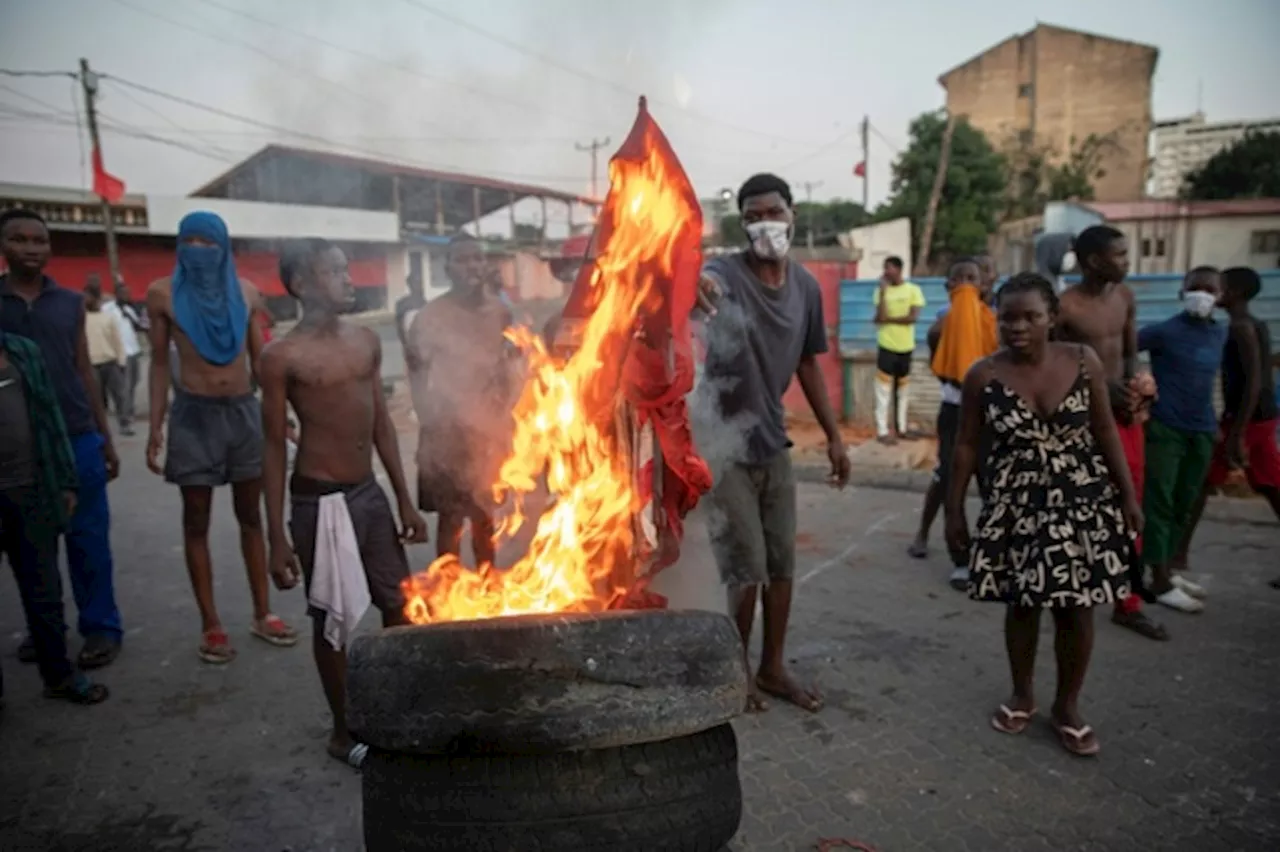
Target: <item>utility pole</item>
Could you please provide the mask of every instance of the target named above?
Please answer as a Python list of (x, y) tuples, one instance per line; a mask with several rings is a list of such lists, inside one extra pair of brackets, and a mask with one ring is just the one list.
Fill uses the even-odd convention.
[(599, 199), (598, 188), (598, 154), (599, 150), (610, 144), (610, 138), (606, 137), (602, 140), (593, 139), (590, 144), (575, 144), (576, 149), (583, 152), (589, 152), (591, 156), (591, 194), (593, 199)]
[(929, 260), (938, 204), (945, 181), (949, 161), (950, 149), (956, 121), (955, 115), (949, 115), (943, 134), (937, 170), (930, 196), (919, 250), (920, 256), (917, 260), (927, 268)]
[(814, 208), (812, 200), (812, 190), (822, 186), (822, 181), (818, 182), (808, 182), (802, 183), (806, 193), (807, 247), (811, 252), (814, 248)]
[[(102, 155), (95, 103), (98, 89), (98, 76), (90, 70), (88, 59), (80, 58), (80, 80), (84, 96), (86, 114), (92, 149), (99, 161)], [(120, 270), (118, 252), (115, 234), (112, 208), (106, 198), (101, 198), (103, 219), (111, 281), (109, 286), (114, 287), (119, 278)]]
[(860, 133), (862, 153), (862, 165), (863, 169), (862, 206), (865, 213), (869, 213), (869, 116), (864, 115)]

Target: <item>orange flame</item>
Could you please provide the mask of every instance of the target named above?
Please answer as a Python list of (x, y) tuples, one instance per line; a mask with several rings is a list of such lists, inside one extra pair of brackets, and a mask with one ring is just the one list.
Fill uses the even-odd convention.
[[(472, 572), (454, 556), (444, 555), (403, 583), (406, 616), (415, 624), (538, 613), (602, 611), (620, 602), (636, 582), (638, 567), (633, 552), (634, 520), (641, 502), (617, 419), (623, 368), (640, 319), (661, 309), (661, 281), (673, 279), (678, 262), (688, 265), (689, 229), (701, 232), (700, 211), (687, 178), (642, 102), (640, 115), (628, 141), (610, 164), (610, 190), (597, 227), (601, 243), (591, 270), (587, 296), (590, 309), (578, 348), (565, 360), (550, 355), (539, 338), (526, 328), (508, 329), (507, 336), (526, 353), (529, 370), (515, 410), (512, 448), (494, 487), (495, 499), (512, 507), (512, 514), (499, 524), (498, 538), (512, 538), (527, 522), (537, 524), (526, 554), (508, 570), (485, 564)], [(553, 502), (538, 518), (526, 515), (526, 503), (544, 475)]]

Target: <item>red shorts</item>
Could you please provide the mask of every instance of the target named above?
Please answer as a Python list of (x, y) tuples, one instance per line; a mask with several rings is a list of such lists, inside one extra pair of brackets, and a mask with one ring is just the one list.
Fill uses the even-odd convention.
[[(1250, 484), (1255, 490), (1280, 488), (1280, 450), (1277, 446), (1276, 432), (1278, 420), (1252, 422), (1247, 425), (1242, 436), (1243, 452), (1246, 464), (1246, 473)], [(1224, 419), (1208, 476), (1208, 484), (1217, 487), (1226, 482), (1230, 468), (1227, 462), (1225, 447), (1225, 436), (1230, 424)]]
[[(1117, 423), (1118, 433), (1138, 500), (1142, 502), (1145, 484), (1145, 430), (1142, 424), (1134, 423), (1125, 424)], [(1116, 610), (1125, 613), (1133, 613), (1141, 610), (1142, 598), (1136, 593), (1140, 576), (1130, 580), (1135, 592), (1116, 602)], [(1139, 535), (1135, 541), (1136, 552), (1141, 553), (1142, 539)]]
[(1117, 423), (1117, 428), (1124, 453), (1138, 498), (1141, 502), (1145, 484), (1145, 431), (1143, 425), (1134, 423), (1126, 424)]

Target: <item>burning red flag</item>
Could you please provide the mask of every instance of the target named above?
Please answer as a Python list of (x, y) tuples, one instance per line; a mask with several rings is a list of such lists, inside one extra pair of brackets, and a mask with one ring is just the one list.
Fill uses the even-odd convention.
[(105, 170), (101, 148), (95, 147), (92, 152), (93, 192), (110, 204), (116, 204), (122, 199), (125, 193), (125, 185), (123, 181)]
[[(695, 373), (689, 318), (696, 301), (697, 283), (702, 264), (701, 243), (702, 227), (701, 208), (695, 192), (667, 138), (650, 115), (642, 97), (636, 123), (610, 163), (611, 172), (621, 164), (647, 163), (658, 170), (667, 186), (674, 187), (683, 204), (683, 219), (671, 235), (664, 260), (653, 264), (654, 287), (640, 314), (636, 343), (630, 349), (623, 369), (624, 393), (638, 413), (641, 426), (651, 425), (662, 460), (660, 489), (654, 485), (655, 460), (647, 460), (641, 472), (642, 487), (647, 501), (658, 495), (658, 551), (652, 573), (670, 565), (678, 558), (684, 518), (712, 484), (709, 468), (694, 447), (685, 396), (692, 390)], [(634, 212), (619, 208), (623, 199), (609, 193), (592, 245), (608, 245), (615, 220)], [(576, 295), (589, 302), (592, 294), (580, 292), (587, 283), (580, 277), (566, 310), (573, 308)]]
[(866, 176), (866, 165), (865, 161), (859, 161), (854, 167), (853, 172), (854, 176), (865, 178)]
[[(494, 502), (505, 507), (497, 537), (510, 541), (527, 525), (534, 525), (533, 537), (523, 555), (505, 570), (486, 564), (473, 571), (447, 553), (403, 583), (408, 620), (418, 624), (543, 612), (586, 612), (666, 604), (646, 589), (653, 572), (675, 560), (683, 516), (711, 485), (710, 471), (694, 450), (684, 400), (694, 376), (689, 323), (700, 268), (701, 212), (695, 193), (664, 136), (649, 116), (643, 100), (632, 132), (609, 164), (610, 188), (557, 340), (562, 344), (553, 355), (529, 329), (511, 328), (506, 334), (527, 356), (526, 377), (513, 409), (511, 451), (502, 464), (493, 488)], [(640, 431), (651, 432), (664, 460), (660, 476), (642, 468)], [(552, 502), (537, 507), (527, 499), (544, 487)]]

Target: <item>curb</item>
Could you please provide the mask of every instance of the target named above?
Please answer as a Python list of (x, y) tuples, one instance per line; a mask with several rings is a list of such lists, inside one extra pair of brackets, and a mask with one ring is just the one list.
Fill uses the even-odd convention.
[[(932, 477), (932, 471), (865, 466), (855, 466), (849, 484), (866, 488), (923, 493), (927, 490)], [(1269, 526), (1277, 523), (1265, 500), (1217, 496), (1211, 497), (1204, 510), (1204, 519), (1218, 523)], [(809, 483), (825, 483), (829, 470), (825, 464), (799, 461), (793, 467), (797, 481)], [(971, 486), (970, 495), (976, 497), (976, 489)]]

